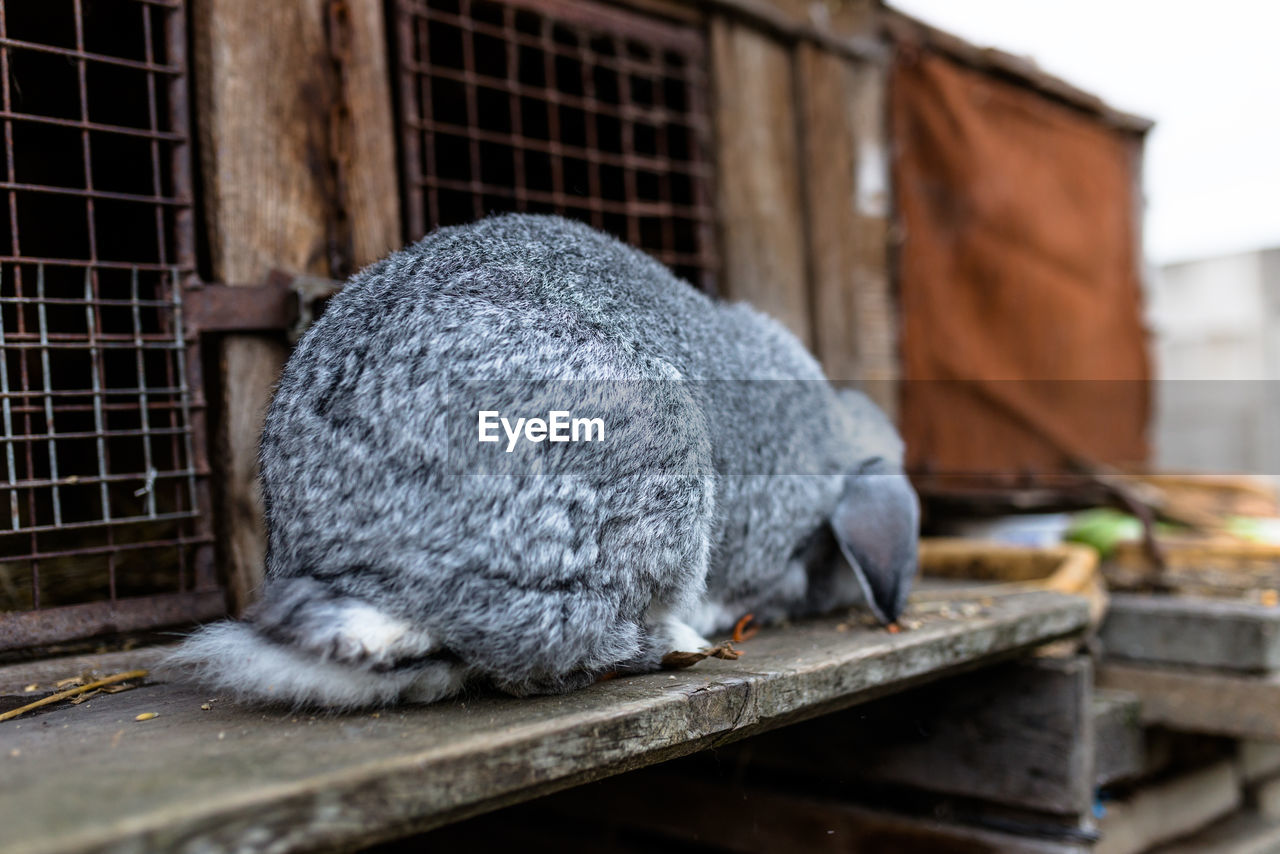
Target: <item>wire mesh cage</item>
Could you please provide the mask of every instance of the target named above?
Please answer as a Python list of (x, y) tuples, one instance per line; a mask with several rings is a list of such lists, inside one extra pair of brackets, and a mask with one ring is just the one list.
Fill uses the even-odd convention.
[(0, 0), (0, 100), (4, 155), (0, 225), (0, 615), (0, 649), (44, 644), (116, 630), (136, 630), (207, 614), (223, 607), (212, 571), (202, 419), (193, 389), (199, 385), (198, 351), (183, 333), (182, 289), (193, 270), (186, 94), (184, 9), (181, 0)]
[(689, 281), (714, 292), (717, 267), (710, 189), (712, 175), (704, 34), (694, 28), (587, 2), (566, 3), (555, 0), (397, 0), (395, 14), (400, 74), (400, 113), (408, 237), (417, 238), (433, 226), (463, 223), (499, 211), (553, 212), (586, 221), (650, 252)]

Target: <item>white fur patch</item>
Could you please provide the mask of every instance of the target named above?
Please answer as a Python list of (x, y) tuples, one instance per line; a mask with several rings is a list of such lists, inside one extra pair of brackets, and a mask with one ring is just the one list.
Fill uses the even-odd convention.
[[(248, 624), (228, 621), (206, 627), (191, 636), (180, 648), (166, 658), (165, 665), (193, 671), (197, 681), (243, 700), (275, 701), (297, 706), (313, 705), (339, 709), (388, 704), (407, 694), (416, 702), (430, 702), (447, 696), (459, 689), (465, 675), (459, 665), (434, 661), (419, 669), (378, 673), (331, 661), (325, 661), (263, 639)], [(379, 629), (367, 637), (386, 639), (388, 626), (375, 620), (364, 627)]]
[(743, 613), (732, 611), (723, 604), (704, 599), (697, 604), (686, 617), (686, 622), (701, 634), (711, 634), (732, 629)]
[(712, 644), (705, 638), (683, 621), (669, 615), (663, 621), (664, 632), (670, 643), (670, 651), (695, 652), (710, 648)]

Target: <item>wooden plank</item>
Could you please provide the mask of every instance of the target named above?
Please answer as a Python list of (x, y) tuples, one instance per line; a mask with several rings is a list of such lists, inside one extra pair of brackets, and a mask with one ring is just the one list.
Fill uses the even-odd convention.
[(1098, 671), (1099, 686), (1132, 692), (1140, 698), (1143, 723), (1193, 732), (1280, 742), (1280, 675), (1256, 676), (1194, 671), (1167, 666), (1131, 664), (1108, 661)]
[[(1089, 620), (1085, 601), (1059, 594), (1033, 593), (997, 599), (979, 615), (961, 619), (922, 614), (920, 628), (892, 635), (877, 629), (849, 629), (840, 616), (762, 632), (746, 645), (746, 655), (737, 662), (707, 661), (690, 670), (606, 681), (570, 695), (519, 700), (475, 694), (459, 702), (359, 714), (320, 716), (240, 707), (215, 700), (210, 711), (200, 709), (211, 697), (186, 686), (161, 682), (4, 724), (0, 786), (0, 851), (18, 854), (189, 849), (286, 851), (348, 848), (423, 830), (584, 781), (627, 770), (870, 699), (1065, 635), (1081, 633)], [(133, 719), (143, 711), (160, 715), (142, 724)]]
[(796, 51), (801, 116), (810, 262), (813, 292), (814, 350), (830, 378), (838, 382), (857, 381), (891, 416), (896, 412), (899, 375), (898, 324), (889, 268), (889, 148), (886, 136), (884, 94), (887, 81), (885, 69), (873, 64), (852, 62), (804, 42)]
[[(250, 0), (195, 0), (193, 7), (199, 124), (206, 214), (213, 278), (243, 285), (264, 281), (272, 270), (340, 277), (399, 244), (399, 209), (381, 5), (377, 0), (283, 0), (266, 4)], [(288, 352), (282, 340), (270, 336), (228, 335), (220, 342), (221, 394), (215, 458), (221, 489), (218, 519), (229, 590), (236, 610), (250, 602), (262, 579), (266, 537), (256, 467), (258, 436), (275, 380)]]
[(1272, 776), (1280, 775), (1280, 744), (1243, 739), (1236, 744), (1236, 759), (1242, 780), (1248, 785)]
[(749, 302), (780, 321), (808, 345), (811, 339), (811, 319), (808, 288), (791, 57), (787, 49), (758, 32), (732, 20), (716, 17), (710, 21), (711, 60), (714, 84), (714, 118), (717, 153), (717, 195), (724, 264), (724, 297)]
[(1092, 667), (1085, 657), (1012, 663), (965, 675), (754, 740), (749, 747), (752, 762), (814, 778), (856, 782), (876, 789), (892, 786), (983, 801), (1063, 816), (1082, 817), (1092, 805), (1094, 783), (1093, 756)]
[(1202, 769), (1182, 775), (1172, 780), (1141, 788), (1126, 800), (1108, 802), (1099, 823), (1101, 839), (1095, 849), (1098, 854), (1138, 854), (1149, 850), (1156, 845), (1176, 839), (1196, 831), (1236, 810), (1240, 806), (1242, 794), (1232, 761), (1225, 760)]
[(382, 0), (344, 0), (330, 5), (332, 23), (330, 29), (334, 52), (339, 58), (340, 82), (337, 136), (335, 156), (345, 185), (341, 194), (351, 234), (351, 270), (331, 271), (343, 276), (382, 257), (402, 245), (399, 174), (397, 159), (384, 10)]
[(1190, 836), (1153, 850), (1152, 854), (1273, 854), (1280, 849), (1280, 821), (1263, 817), (1248, 811), (1237, 813)]
[(1137, 696), (1129, 692), (1103, 689), (1094, 691), (1092, 707), (1095, 747), (1094, 754), (1094, 782), (1100, 787), (1141, 775), (1147, 766), (1146, 745), (1141, 719), (1141, 703)]
[[(213, 278), (224, 282), (247, 283), (263, 281), (273, 268), (327, 275), (330, 198), (328, 166), (329, 60), (322, 3), (317, 0), (287, 0), (265, 4), (251, 0), (194, 0), (192, 10), (205, 204)], [(221, 485), (218, 520), (229, 591), (236, 610), (246, 605), (261, 582), (266, 545), (256, 464), (257, 439), (271, 391), (287, 352), (283, 341), (264, 337), (229, 334), (220, 342), (221, 414), (214, 457)]]
[(1217, 668), (1234, 671), (1271, 671), (1280, 669), (1280, 609), (1254, 603), (1193, 596), (1114, 594), (1100, 635), (1106, 655), (1127, 660)]
[(769, 854), (781, 851), (825, 852), (904, 851), (951, 852), (962, 854), (978, 852), (1008, 852), (1012, 854), (1071, 854), (1092, 850), (1088, 843), (1020, 835), (873, 808), (839, 799), (681, 776), (664, 769), (625, 776), (556, 796), (545, 803), (545, 809), (564, 815), (567, 822), (601, 820), (655, 835), (708, 846), (706, 850)]

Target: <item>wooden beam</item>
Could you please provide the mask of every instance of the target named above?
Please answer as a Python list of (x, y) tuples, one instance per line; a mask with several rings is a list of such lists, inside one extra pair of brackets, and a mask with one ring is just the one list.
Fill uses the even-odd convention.
[(1156, 784), (1142, 787), (1126, 800), (1108, 802), (1099, 824), (1101, 839), (1095, 850), (1096, 854), (1137, 854), (1196, 831), (1236, 810), (1241, 805), (1242, 793), (1232, 762), (1225, 760)]
[[(399, 243), (399, 218), (380, 5), (376, 0), (277, 0), (193, 0), (200, 147), (213, 279), (235, 283), (263, 282), (272, 270), (341, 277)], [(258, 438), (272, 389), (288, 351), (280, 337), (229, 335), (219, 345), (222, 419), (217, 431), (218, 523), (227, 580), (234, 608), (243, 609), (261, 583), (265, 553), (265, 530), (256, 462)]]
[(1116, 593), (1112, 595), (1106, 619), (1101, 629), (1100, 638), (1107, 655), (1124, 660), (1206, 667), (1241, 672), (1264, 672), (1280, 670), (1280, 609), (1255, 603), (1183, 595), (1145, 595)]
[(710, 25), (711, 60), (715, 95), (713, 108), (717, 151), (717, 191), (724, 263), (723, 296), (749, 302), (779, 320), (808, 345), (812, 337), (807, 274), (791, 57), (787, 48), (737, 21), (715, 16)]
[(1280, 741), (1280, 674), (1258, 676), (1198, 671), (1169, 666), (1122, 663), (1107, 660), (1099, 670), (1098, 681), (1099, 686), (1132, 692), (1140, 698), (1143, 723), (1193, 732), (1266, 741)]
[(1093, 695), (1092, 706), (1094, 734), (1094, 781), (1097, 786), (1104, 786), (1139, 776), (1147, 766), (1145, 735), (1141, 722), (1141, 703), (1137, 696), (1129, 692), (1114, 690), (1096, 690)]
[(814, 350), (830, 378), (837, 382), (857, 382), (891, 417), (896, 413), (900, 369), (898, 320), (889, 268), (889, 146), (886, 134), (884, 92), (887, 85), (887, 71), (878, 65), (852, 62), (805, 42), (796, 49), (807, 210), (807, 245), (812, 273)]

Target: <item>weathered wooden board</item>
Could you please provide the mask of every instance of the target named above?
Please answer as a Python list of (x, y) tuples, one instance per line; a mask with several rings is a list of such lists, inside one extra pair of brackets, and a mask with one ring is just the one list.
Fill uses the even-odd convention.
[[(311, 0), (290, 0), (265, 4), (252, 0), (198, 0), (192, 4), (200, 141), (208, 238), (214, 279), (236, 284), (262, 282), (274, 268), (327, 275), (330, 197), (328, 165), (329, 60), (322, 3)], [(220, 345), (221, 412), (225, 414), (216, 434), (215, 470), (221, 481), (218, 521), (224, 547), (222, 553), (234, 608), (245, 606), (261, 582), (266, 543), (256, 465), (257, 440), (270, 393), (287, 353), (283, 342), (263, 337), (228, 335)]]
[(1094, 778), (1096, 786), (1104, 786), (1141, 775), (1147, 763), (1145, 738), (1141, 720), (1141, 703), (1137, 696), (1129, 692), (1103, 689), (1094, 691), (1092, 705), (1095, 747), (1094, 754)]
[[(921, 613), (920, 628), (895, 635), (827, 619), (759, 633), (738, 662), (708, 661), (686, 671), (612, 680), (566, 696), (522, 700), (479, 696), (461, 702), (364, 714), (321, 716), (241, 708), (216, 700), (202, 710), (210, 695), (180, 685), (160, 683), (0, 725), (0, 850), (10, 853), (164, 850), (292, 851), (341, 848), (409, 834), (584, 781), (613, 774), (870, 699), (1065, 635), (1080, 633), (1088, 623), (1087, 602), (1060, 594), (1034, 593), (996, 599), (975, 616), (961, 619)], [(159, 716), (139, 724), (134, 718), (145, 711)]]
[(1164, 726), (1178, 730), (1268, 741), (1280, 741), (1280, 675), (1257, 676), (1195, 671), (1169, 666), (1131, 664), (1108, 661), (1098, 669), (1098, 686), (1127, 691), (1137, 695), (1141, 702), (1141, 712), (1144, 723)]
[(1107, 656), (1126, 660), (1189, 665), (1247, 672), (1280, 670), (1280, 608), (1260, 604), (1193, 596), (1114, 594), (1100, 635)]
[(1228, 760), (1180, 776), (1168, 781), (1143, 787), (1127, 800), (1107, 803), (1105, 813), (1099, 821), (1100, 841), (1094, 850), (1099, 854), (1137, 854), (1148, 851), (1154, 846), (1190, 834), (1227, 815), (1240, 806), (1242, 795), (1233, 763)]
[(1280, 850), (1280, 820), (1272, 820), (1248, 811), (1241, 811), (1192, 835), (1156, 849), (1151, 854), (1274, 854)]
[(1065, 854), (1092, 850), (1088, 843), (1020, 835), (861, 806), (836, 797), (817, 797), (752, 786), (745, 787), (658, 771), (624, 776), (554, 797), (544, 807), (565, 816), (565, 822), (601, 820), (687, 843), (703, 843), (708, 851), (763, 852), (937, 852), (957, 854)]
[(721, 17), (711, 19), (710, 39), (715, 98), (714, 104), (718, 208), (724, 264), (723, 289), (727, 298), (749, 302), (779, 320), (807, 344), (811, 338), (811, 317), (805, 253), (804, 224), (791, 57), (787, 48), (746, 25)]
[(344, 0), (340, 3), (330, 3), (332, 51), (338, 59), (339, 87), (334, 149), (342, 184), (338, 200), (351, 235), (350, 269), (331, 270), (334, 275), (347, 275), (400, 247), (403, 242), (398, 169), (384, 10), (382, 0)]
[(1254, 783), (1273, 776), (1280, 776), (1280, 743), (1255, 741), (1244, 739), (1236, 744), (1236, 756), (1239, 772), (1243, 781), (1247, 784)]
[(838, 382), (857, 381), (891, 415), (896, 412), (899, 373), (898, 326), (889, 267), (889, 144), (886, 136), (884, 95), (888, 72), (878, 64), (853, 62), (804, 42), (796, 50), (808, 226), (807, 233), (813, 292), (813, 348), (829, 377)]
[[(262, 283), (273, 270), (338, 277), (386, 252), (399, 243), (399, 211), (381, 9), (377, 0), (275, 0), (198, 0), (192, 4), (203, 192), (213, 277), (234, 284)], [(230, 595), (237, 610), (249, 602), (261, 581), (266, 540), (256, 462), (259, 433), (270, 395), (287, 352), (283, 341), (261, 336), (227, 335), (220, 345), (221, 422), (216, 433), (220, 504), (218, 518)]]
[(1009, 663), (962, 676), (755, 739), (749, 744), (750, 762), (812, 778), (893, 786), (1073, 817), (1089, 812), (1094, 788), (1092, 673), (1090, 660), (1080, 657)]

